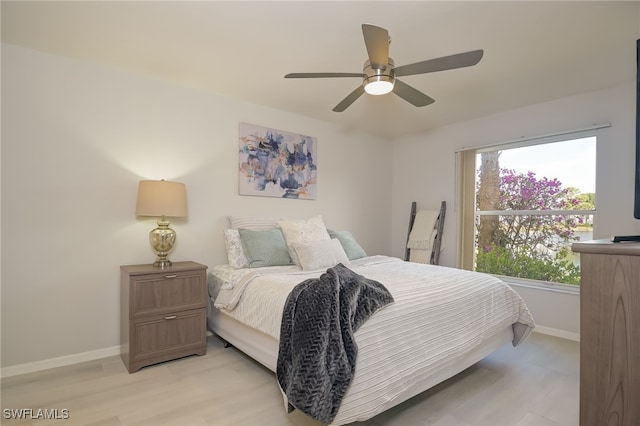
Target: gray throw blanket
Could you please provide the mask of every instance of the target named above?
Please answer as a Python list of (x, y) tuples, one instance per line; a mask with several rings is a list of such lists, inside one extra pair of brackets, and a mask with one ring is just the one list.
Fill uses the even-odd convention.
[(298, 409), (316, 420), (329, 424), (335, 418), (343, 398), (352, 380), (356, 368), (357, 346), (353, 334), (377, 310), (394, 301), (388, 290), (379, 282), (365, 278), (340, 264), (329, 269), (318, 278), (305, 280), (296, 286), (289, 295), (283, 311), (277, 365), (277, 377), (280, 386), (287, 399), (289, 412)]

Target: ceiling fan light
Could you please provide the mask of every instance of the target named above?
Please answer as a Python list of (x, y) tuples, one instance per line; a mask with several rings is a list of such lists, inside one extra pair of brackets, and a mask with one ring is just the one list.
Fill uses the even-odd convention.
[(393, 81), (387, 76), (377, 76), (367, 81), (364, 88), (367, 93), (373, 95), (381, 95), (386, 94), (392, 91), (394, 87)]

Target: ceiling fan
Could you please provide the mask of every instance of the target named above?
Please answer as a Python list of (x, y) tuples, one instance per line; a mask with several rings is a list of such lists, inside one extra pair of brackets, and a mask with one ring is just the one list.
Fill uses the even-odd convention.
[(346, 77), (360, 77), (364, 82), (333, 108), (333, 112), (342, 112), (365, 92), (374, 95), (382, 95), (392, 91), (398, 96), (417, 107), (425, 106), (435, 102), (432, 98), (396, 78), (397, 77), (428, 73), (477, 65), (483, 55), (483, 50), (476, 50), (428, 60), (412, 64), (396, 67), (392, 58), (389, 57), (389, 49), (390, 39), (387, 29), (363, 23), (362, 28), (365, 43), (369, 59), (365, 61), (362, 73), (340, 73), (332, 72), (310, 73), (291, 73), (284, 76), (286, 78), (323, 78)]

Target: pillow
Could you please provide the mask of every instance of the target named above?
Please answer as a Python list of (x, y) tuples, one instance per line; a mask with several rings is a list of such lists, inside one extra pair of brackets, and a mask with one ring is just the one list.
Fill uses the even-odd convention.
[(248, 261), (245, 255), (238, 229), (225, 229), (224, 232), (225, 247), (228, 261), (228, 263), (232, 268), (237, 269), (246, 267), (248, 265)]
[(342, 245), (345, 252), (350, 260), (357, 259), (368, 256), (364, 250), (358, 243), (352, 234), (348, 231), (339, 231), (327, 230), (331, 238), (339, 240)]
[(316, 270), (328, 268), (336, 265), (339, 263), (348, 263), (349, 260), (340, 242), (334, 238), (327, 240), (323, 240), (307, 242), (293, 242), (292, 246), (303, 270)]
[(277, 228), (266, 230), (258, 230), (240, 229), (238, 230), (245, 255), (247, 259), (247, 266), (251, 268), (270, 266), (286, 265), (291, 264), (291, 259), (281, 230)]
[(277, 228), (279, 219), (270, 218), (252, 217), (230, 216), (228, 218), (229, 220), (230, 228), (235, 229), (240, 229), (263, 230)]
[(292, 244), (298, 242), (306, 242), (324, 240), (329, 240), (330, 238), (325, 225), (320, 215), (308, 219), (296, 220), (282, 220), (278, 222), (287, 244), (291, 258), (295, 264), (299, 265), (299, 263), (295, 251), (292, 247)]

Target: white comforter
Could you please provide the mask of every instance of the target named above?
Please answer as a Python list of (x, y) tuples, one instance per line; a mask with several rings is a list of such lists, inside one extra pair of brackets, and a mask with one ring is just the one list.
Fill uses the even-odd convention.
[[(504, 282), (489, 275), (439, 266), (412, 263), (385, 256), (372, 256), (351, 262), (345, 266), (366, 277), (381, 282), (393, 295), (395, 302), (374, 314), (355, 334), (359, 349), (356, 370), (352, 384), (343, 401), (334, 424), (341, 424), (368, 419), (394, 405), (395, 398), (451, 365), (492, 337), (515, 323), (513, 346), (523, 341), (534, 327), (534, 322), (523, 300)], [(234, 270), (224, 266), (213, 268), (212, 272), (223, 284), (215, 301), (215, 306), (234, 318), (279, 340), (281, 316), (287, 296), (295, 285), (308, 278), (317, 277), (324, 271), (304, 272), (292, 266), (241, 270)]]

